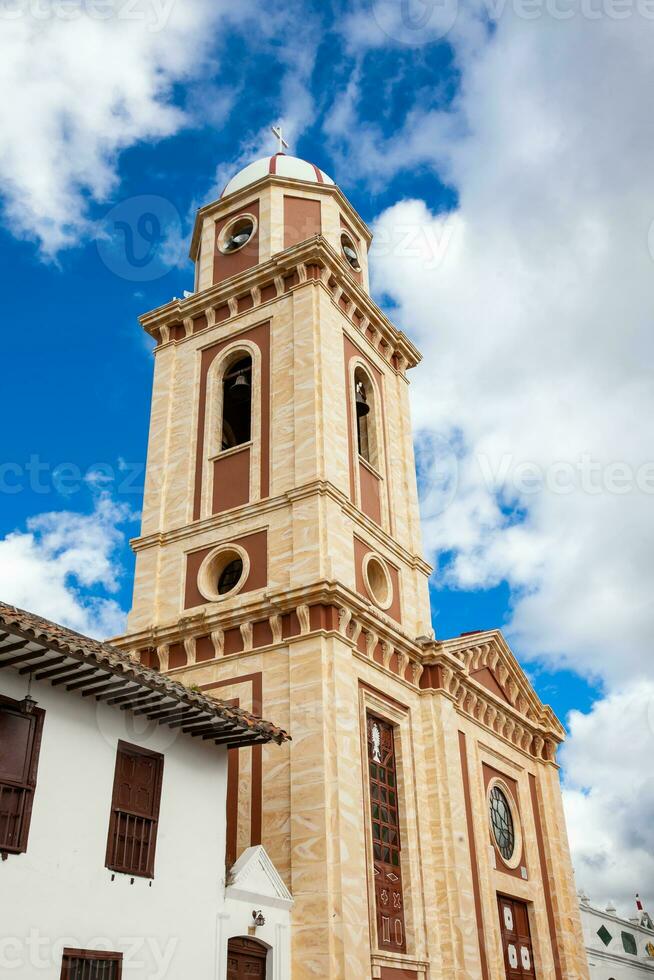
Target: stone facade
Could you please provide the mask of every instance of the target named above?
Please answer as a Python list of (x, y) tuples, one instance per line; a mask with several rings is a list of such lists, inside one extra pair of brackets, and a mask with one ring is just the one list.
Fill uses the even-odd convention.
[[(550, 709), (541, 704), (498, 630), (437, 642), (431, 628), (428, 581), (431, 570), (423, 559), (406, 373), (420, 356), (369, 297), (367, 255), (371, 234), (337, 187), (271, 175), (199, 211), (192, 247), (198, 291), (142, 317), (142, 325), (157, 341), (143, 526), (138, 540), (134, 599), (127, 635), (116, 641), (159, 669), (273, 719), (293, 736), (289, 746), (241, 751), (232, 758), (230, 803), (233, 857), (262, 842), (293, 896), (293, 980), (502, 978), (505, 972), (497, 894), (527, 902), (536, 977), (584, 980), (588, 977), (563, 815), (555, 754), (564, 732)], [(377, 935), (366, 732), (367, 713), (393, 724), (397, 770), (406, 951), (392, 950)], [(222, 451), (219, 442), (224, 367), (242, 355), (252, 358), (252, 439), (248, 445)], [(522, 851), (518, 867), (507, 868), (492, 840), (488, 815), (489, 773), (511, 788)], [(197, 591), (198, 572), (228, 545), (245, 561), (242, 579), (234, 591), (213, 601)], [(241, 213), (256, 215), (256, 240), (233, 274), (214, 259), (226, 217)], [(356, 378), (368, 385), (370, 460), (357, 452)], [(357, 246), (359, 268), (351, 268), (340, 249), (343, 230)], [(308, 238), (286, 228), (289, 215), (309, 213)], [(288, 199), (320, 202), (320, 226), (310, 210)]]

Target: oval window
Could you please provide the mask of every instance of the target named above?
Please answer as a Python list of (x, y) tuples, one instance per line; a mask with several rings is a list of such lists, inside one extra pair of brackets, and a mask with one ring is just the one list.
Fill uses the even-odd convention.
[(389, 571), (382, 559), (370, 553), (364, 561), (364, 579), (366, 587), (371, 599), (382, 609), (386, 609), (391, 605), (393, 597), (393, 589)]
[(224, 228), (220, 236), (219, 247), (220, 251), (224, 254), (230, 254), (238, 251), (244, 247), (254, 235), (256, 228), (255, 219), (249, 215), (243, 215), (230, 223)]
[(232, 591), (236, 586), (240, 580), (243, 572), (243, 564), (242, 560), (239, 556), (230, 561), (219, 574), (217, 591), (220, 595), (224, 595)]
[(496, 784), (490, 791), (490, 817), (493, 834), (499, 851), (504, 860), (508, 862), (512, 859), (515, 849), (515, 828), (510, 805), (504, 793)]
[(341, 246), (344, 257), (351, 267), (356, 271), (360, 271), (360, 264), (357, 250), (351, 238), (348, 234), (344, 233), (341, 236)]

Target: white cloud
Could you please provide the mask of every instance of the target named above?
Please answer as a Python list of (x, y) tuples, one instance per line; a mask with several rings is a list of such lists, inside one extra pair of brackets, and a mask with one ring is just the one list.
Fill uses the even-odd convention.
[[(433, 553), (453, 550), (455, 558), (443, 575), (450, 583), (471, 589), (507, 579), (514, 588), (515, 606), (511, 631), (521, 653), (617, 682), (627, 674), (652, 671), (647, 652), (652, 609), (654, 526), (650, 518), (654, 487), (651, 363), (654, 349), (650, 312), (654, 298), (654, 264), (646, 243), (654, 195), (654, 150), (640, 136), (646, 123), (646, 86), (650, 53), (642, 23), (610, 23), (615, 45), (608, 59), (606, 25), (523, 23), (506, 14), (492, 42), (467, 64), (459, 115), (469, 135), (437, 146), (433, 158), (446, 156), (456, 177), (461, 206), (453, 216), (431, 215), (422, 201), (403, 201), (383, 214), (375, 225), (381, 244), (373, 265), (374, 287), (398, 304), (397, 316), (425, 352), (425, 363), (414, 375), (414, 409), (417, 428), (457, 440), (458, 487), (447, 509), (426, 521), (427, 545)], [(517, 522), (509, 516), (516, 507), (525, 519)], [(532, 479), (540, 474), (542, 488), (534, 491)], [(595, 111), (598, 92), (602, 92), (602, 113)]]
[[(652, 741), (645, 714), (654, 679), (650, 640), (654, 589), (653, 455), (654, 411), (652, 386), (654, 277), (650, 227), (654, 213), (654, 144), (648, 138), (653, 22), (638, 15), (635, 4), (626, 19), (584, 17), (577, 8), (566, 22), (546, 14), (530, 22), (515, 15), (516, 3), (509, 4), (483, 43), (477, 17), (462, 15), (450, 35), (461, 76), (460, 94), (446, 112), (427, 106), (413, 109), (391, 142), (370, 122), (359, 129), (356, 76), (327, 123), (354, 170), (383, 177), (425, 165), (456, 188), (459, 203), (452, 215), (435, 215), (419, 200), (402, 200), (377, 218), (373, 289), (395, 307), (391, 312), (422, 349), (426, 360), (413, 374), (413, 404), (421, 468), (426, 486), (424, 536), (442, 582), (465, 589), (486, 588), (506, 579), (513, 590), (509, 635), (518, 656), (568, 668), (604, 684), (607, 695), (587, 717), (573, 714), (566, 752), (566, 803), (579, 880), (594, 898), (623, 901), (652, 881), (653, 830)], [(380, 44), (377, 24), (369, 22), (371, 47)]]
[[(0, 540), (0, 597), (3, 601), (31, 611), (88, 635), (103, 638), (118, 634), (125, 627), (125, 614), (115, 599), (109, 597), (119, 588), (121, 569), (117, 554), (125, 539), (120, 526), (133, 518), (127, 506), (115, 504), (107, 494), (101, 494), (92, 513), (87, 515), (66, 511), (46, 513), (30, 518), (26, 531), (16, 530)], [(103, 590), (108, 596), (91, 596), (87, 590)]]
[(219, 19), (245, 18), (252, 8), (248, 0), (236, 7), (212, 0), (145, 0), (137, 5), (120, 0), (80, 0), (65, 4), (50, 0), (14, 0), (1, 6), (0, 17), (0, 180), (6, 220), (14, 235), (37, 239), (46, 254), (53, 254), (91, 232), (88, 220), (88, 200), (105, 201), (117, 185), (117, 158), (121, 150), (141, 140), (160, 139), (177, 131), (185, 123), (185, 114), (171, 103), (171, 87), (200, 75)]
[(596, 704), (588, 715), (573, 712), (569, 719), (571, 737), (560, 754), (565, 767), (564, 799), (574, 860), (577, 884), (587, 892), (594, 904), (603, 905), (612, 899), (623, 913), (634, 914), (634, 896), (637, 891), (649, 902), (650, 911), (654, 904), (654, 783), (654, 683), (648, 681), (613, 694)]

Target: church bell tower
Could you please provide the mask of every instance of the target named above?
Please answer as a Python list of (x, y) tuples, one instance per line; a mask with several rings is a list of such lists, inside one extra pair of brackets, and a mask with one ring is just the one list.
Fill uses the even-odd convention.
[[(409, 407), (408, 373), (421, 355), (370, 298), (368, 270), (370, 231), (335, 183), (314, 164), (280, 153), (248, 165), (230, 181), (219, 199), (198, 211), (191, 247), (196, 291), (142, 316), (141, 325), (157, 343), (142, 530), (134, 544), (137, 571), (127, 635), (116, 641), (162, 672), (273, 719), (293, 736), (287, 747), (235, 749), (229, 757), (228, 862), (252, 844), (263, 843), (293, 896), (293, 980), (405, 980), (586, 977), (561, 806), (555, 754), (564, 732), (549, 708), (541, 704), (498, 630), (437, 642), (431, 628), (428, 582), (431, 569), (423, 559)], [(502, 852), (492, 814), (500, 812), (512, 830)]]

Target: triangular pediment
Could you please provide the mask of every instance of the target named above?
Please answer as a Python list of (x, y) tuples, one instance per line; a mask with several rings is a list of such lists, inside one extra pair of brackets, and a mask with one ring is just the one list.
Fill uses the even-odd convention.
[(234, 898), (287, 908), (294, 902), (290, 893), (263, 846), (259, 845), (247, 848), (231, 868), (225, 898)]
[(550, 707), (543, 704), (500, 630), (488, 630), (464, 635), (443, 641), (440, 647), (459, 661), (470, 683), (488, 692), (501, 704), (507, 704), (532, 725), (550, 732), (558, 742), (564, 739), (565, 731)]
[(502, 700), (509, 704), (511, 703), (506, 693), (502, 687), (495, 674), (490, 668), (485, 666), (470, 672), (470, 676), (476, 681), (481, 684)]

